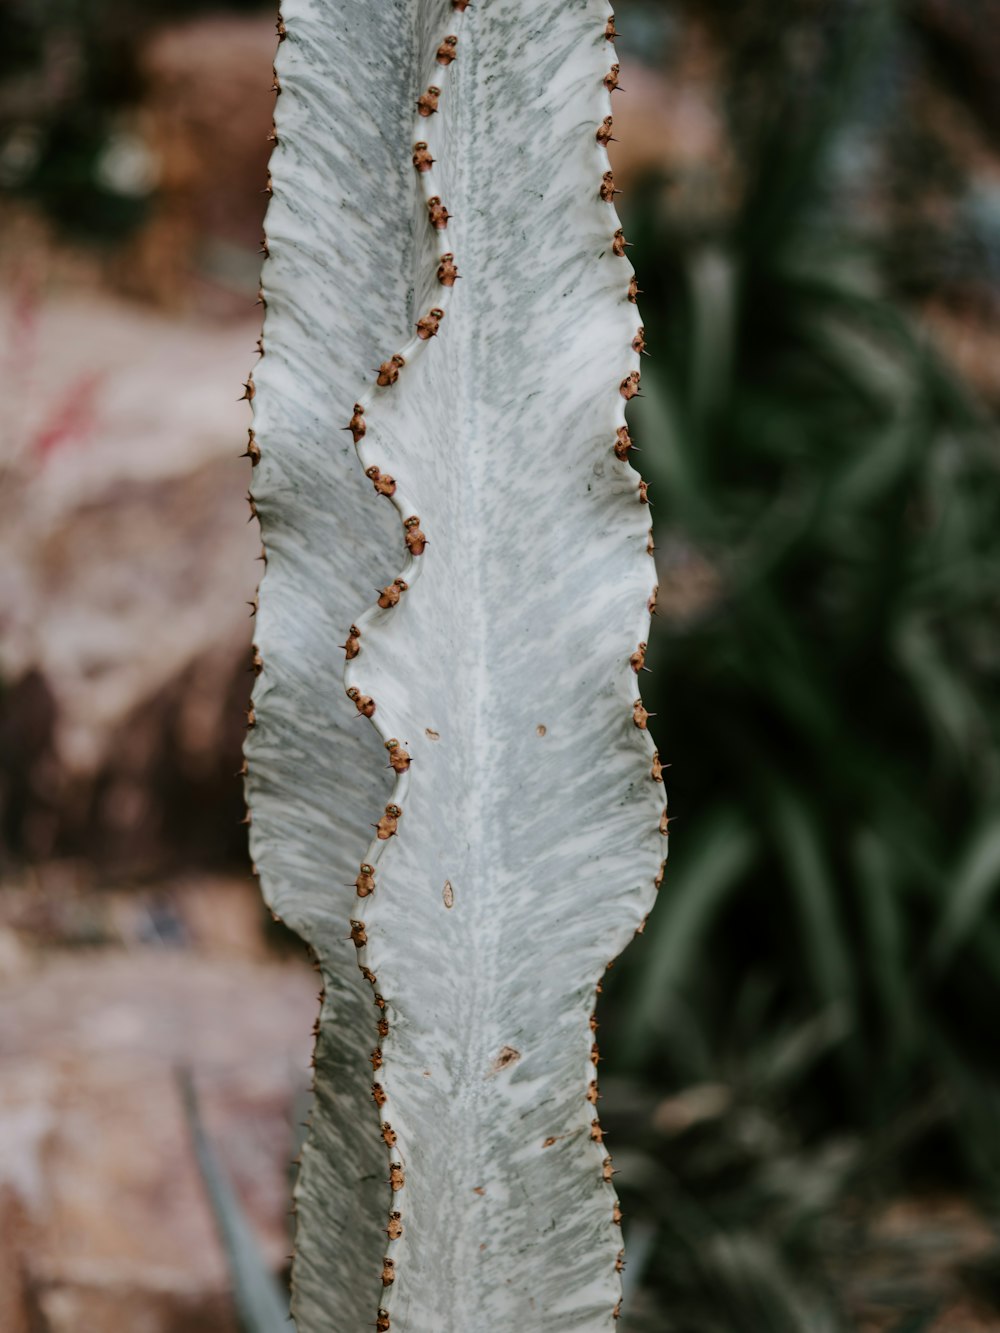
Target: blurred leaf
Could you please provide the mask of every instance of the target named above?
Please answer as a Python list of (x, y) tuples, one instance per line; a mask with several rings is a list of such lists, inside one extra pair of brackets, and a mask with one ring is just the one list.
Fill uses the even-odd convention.
[(797, 1025), (790, 1031), (782, 1031), (774, 1035), (769, 1042), (762, 1042), (751, 1057), (755, 1080), (772, 1097), (800, 1078), (830, 1050), (851, 1035), (850, 1015), (844, 1005), (839, 1003), (829, 1007), (805, 1022)]
[(704, 430), (711, 417), (726, 410), (730, 389), (736, 312), (737, 286), (732, 257), (719, 247), (706, 245), (692, 251), (686, 266), (690, 295), (692, 332), (690, 386), (690, 428), (693, 440), (705, 445)]
[[(772, 89), (759, 146), (758, 173), (744, 211), (741, 241), (749, 254), (766, 262), (781, 258), (793, 244), (804, 211), (813, 204), (822, 187), (836, 138), (855, 105), (862, 80), (879, 56), (892, 29), (892, 6), (888, 2), (849, 9), (847, 20), (841, 23), (828, 47), (829, 57), (822, 77), (813, 84), (809, 101), (804, 95), (805, 90), (792, 86)], [(799, 94), (795, 104), (790, 104), (790, 94)]]
[(238, 1316), (244, 1333), (288, 1333), (292, 1326), (288, 1312), (288, 1300), (268, 1268), (240, 1203), (225, 1171), (206, 1134), (202, 1124), (195, 1090), (190, 1071), (183, 1069), (178, 1072), (178, 1083), (201, 1175), (210, 1200), (220, 1237), (226, 1252)]
[(695, 480), (693, 461), (685, 445), (683, 428), (679, 418), (678, 406), (673, 398), (669, 384), (659, 377), (648, 375), (643, 378), (643, 392), (631, 405), (632, 434), (636, 441), (641, 463), (640, 471), (653, 490), (654, 504), (658, 506), (662, 501), (682, 506), (691, 515), (693, 527), (705, 528), (709, 521), (699, 485)]
[(844, 1328), (824, 1299), (807, 1295), (783, 1263), (779, 1253), (759, 1236), (735, 1233), (718, 1233), (709, 1244), (703, 1261), (728, 1308), (731, 1329), (754, 1333), (836, 1333)]
[(777, 848), (787, 867), (789, 884), (798, 907), (811, 980), (819, 1001), (837, 1011), (842, 1010), (850, 1027), (854, 1024), (854, 986), (849, 953), (840, 922), (835, 888), (828, 870), (828, 861), (810, 809), (783, 784), (773, 781), (769, 801), (775, 828)]
[(895, 650), (915, 689), (923, 700), (927, 714), (942, 741), (961, 753), (967, 751), (976, 728), (973, 701), (961, 680), (944, 661), (927, 625), (911, 617), (899, 625), (895, 639)]
[(686, 837), (683, 859), (669, 861), (659, 899), (644, 938), (643, 966), (634, 979), (629, 1026), (620, 1043), (621, 1058), (627, 1067), (640, 1063), (648, 1053), (652, 1041), (668, 1026), (672, 1004), (690, 968), (698, 966), (700, 945), (722, 903), (748, 869), (755, 855), (756, 840), (745, 819), (733, 808), (719, 808)]
[(930, 952), (933, 963), (939, 970), (948, 965), (958, 949), (978, 926), (1000, 884), (1000, 813), (991, 813), (973, 836), (956, 870), (945, 901), (941, 919), (932, 940)]
[(898, 900), (894, 874), (887, 847), (871, 830), (861, 829), (853, 839), (852, 852), (858, 880), (858, 898), (861, 905), (867, 955), (882, 1013), (885, 1033), (884, 1058), (891, 1064), (898, 1066), (906, 1063), (912, 1052), (916, 1035), (913, 986), (906, 973), (906, 945), (903, 906)]
[(925, 1333), (925, 1330), (929, 1330), (941, 1312), (940, 1306), (936, 1306), (931, 1310), (919, 1311), (904, 1317), (894, 1326), (892, 1333)]

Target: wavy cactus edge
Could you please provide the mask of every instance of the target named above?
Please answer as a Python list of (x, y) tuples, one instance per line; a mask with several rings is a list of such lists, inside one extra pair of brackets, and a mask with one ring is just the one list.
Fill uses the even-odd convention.
[[(402, 595), (409, 592), (421, 574), (423, 554), (407, 541), (409, 556), (399, 575), (381, 592), (379, 604), (360, 613), (352, 623), (346, 646), (345, 687), (360, 713), (369, 716), (384, 745), (396, 740), (385, 728), (376, 701), (362, 694), (365, 632), (374, 620), (391, 616)], [(398, 1138), (383, 1113), (385, 1092), (373, 1094), (382, 1137), (390, 1153), (388, 1241), (380, 1278), (385, 1292), (376, 1314), (376, 1327), (389, 1329), (391, 1323), (396, 1273), (396, 1255), (402, 1236), (401, 1214), (406, 1188), (402, 1164), (396, 1162)], [(428, 338), (415, 334), (397, 355), (404, 365), (395, 364), (394, 356), (380, 367), (379, 376), (389, 381), (358, 397), (349, 427), (362, 469), (376, 485), (385, 475), (380, 469), (387, 461), (384, 456), (377, 458), (364, 445), (371, 409), (377, 410), (381, 394), (393, 392), (393, 367), (397, 377), (404, 366), (408, 376), (416, 372), (438, 328)], [(610, 70), (604, 77), (598, 110), (605, 112), (587, 131), (594, 137), (603, 170), (595, 192), (595, 201), (608, 217), (609, 245), (617, 257), (625, 258), (624, 239), (614, 205), (614, 187), (605, 147), (612, 127), (610, 95), (617, 85), (617, 65), (611, 48)], [(373, 896), (380, 857), (390, 839), (377, 836), (371, 840), (356, 885), (360, 901), (350, 921), (350, 936), (357, 949), (357, 961), (365, 979), (374, 985), (374, 976), (367, 964), (366, 913)], [(618, 423), (614, 440), (607, 446), (627, 472), (634, 477), (628, 458), (630, 443), (624, 407), (639, 388), (639, 356), (643, 348), (643, 328), (637, 324), (631, 348), (633, 360), (618, 389)], [(593, 1109), (590, 1136), (600, 1151), (599, 1180), (609, 1189), (611, 1225), (620, 1223), (620, 1211), (611, 1186), (611, 1159), (603, 1149), (601, 1128), (596, 1113), (597, 1086), (595, 1067), (598, 1055), (594, 1041), (583, 1081), (583, 1097)], [(433, 529), (426, 538), (419, 529), (419, 508), (391, 479), (394, 488), (379, 492), (388, 495), (407, 534), (406, 522), (417, 519), (417, 529), (424, 542), (434, 543)], [(629, 684), (629, 696), (636, 692), (632, 686), (644, 664), (645, 641), (623, 645), (623, 679)], [(447, 227), (447, 215), (443, 226), (435, 225), (433, 201), (442, 199), (433, 170), (424, 170), (414, 161), (422, 187), (430, 225), (442, 233)], [(396, 780), (389, 808), (404, 811), (410, 778), (408, 754), (405, 768), (396, 768)], [(662, 781), (658, 758), (647, 736), (638, 740), (644, 768), (653, 781)], [(382, 1063), (381, 1039), (383, 1029), (388, 1032), (385, 1002), (377, 995), (379, 1036), (378, 1059)], [(637, 730), (644, 731), (647, 716), (639, 698), (632, 705), (632, 720)], [(440, 293), (440, 321), (449, 311), (453, 285), (444, 285)], [(626, 297), (634, 306), (638, 293), (634, 273), (628, 265)], [(606, 11), (602, 35), (610, 43), (615, 36), (613, 15)], [(249, 451), (255, 465), (261, 457), (259, 444), (252, 430)], [(466, 22), (463, 5), (456, 5), (456, 29)], [(434, 70), (438, 84), (446, 86), (449, 69)], [(646, 500), (644, 484), (636, 478), (637, 504)], [(619, 1246), (614, 1254), (615, 1275), (621, 1271), (622, 1253)], [(446, 250), (447, 260), (439, 255), (438, 264), (454, 264), (454, 253)], [(647, 606), (647, 614), (655, 608), (655, 582)], [(253, 400), (255, 393), (252, 375), (247, 384), (247, 397)], [(660, 833), (667, 834), (665, 807), (660, 822)], [(610, 1312), (616, 1319), (620, 1309), (620, 1296)], [(288, 35), (284, 23), (279, 19), (279, 38)], [(255, 664), (259, 671), (264, 663), (255, 649)], [(662, 877), (662, 864), (655, 884), (657, 888)], [(597, 1022), (591, 1014), (591, 1034)]]

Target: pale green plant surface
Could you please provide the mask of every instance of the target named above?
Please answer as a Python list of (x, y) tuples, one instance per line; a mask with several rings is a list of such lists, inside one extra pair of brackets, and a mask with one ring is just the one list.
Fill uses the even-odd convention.
[(253, 853), (269, 903), (314, 947), (326, 987), (316, 1053), (317, 1109), (300, 1176), (292, 1308), (300, 1331), (380, 1327), (407, 1331), (611, 1329), (620, 1299), (621, 1226), (596, 1106), (595, 984), (650, 910), (665, 846), (665, 802), (636, 684), (655, 583), (643, 490), (628, 461), (624, 406), (638, 388), (641, 335), (631, 268), (621, 247), (603, 136), (616, 64), (605, 3), (498, 0), (464, 14), (442, 0), (372, 5), (299, 0), (284, 12), (272, 201), (267, 226), (265, 355), (254, 377), (256, 498), (268, 557), (255, 636), (261, 661), (248, 754)]

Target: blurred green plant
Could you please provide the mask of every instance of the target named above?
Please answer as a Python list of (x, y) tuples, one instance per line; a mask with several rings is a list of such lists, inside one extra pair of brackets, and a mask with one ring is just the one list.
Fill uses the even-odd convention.
[[(888, 227), (863, 201), (876, 197), (911, 32), (892, 6), (796, 6), (812, 22), (811, 60), (777, 36), (730, 51), (730, 143), (737, 145), (738, 172), (647, 179), (627, 218), (650, 350), (633, 431), (651, 492), (661, 584), (648, 690), (660, 754), (670, 762), (672, 856), (650, 926), (609, 978), (603, 1012), (610, 1071), (632, 1095), (716, 1086), (742, 1115), (760, 1103), (746, 1079), (804, 1031), (814, 1046), (807, 1075), (785, 1080), (771, 1101), (772, 1145), (742, 1163), (723, 1133), (708, 1157), (698, 1148), (674, 1156), (654, 1134), (639, 1174), (660, 1184), (624, 1193), (652, 1234), (647, 1280), (663, 1298), (650, 1329), (840, 1330), (847, 1317), (802, 1256), (829, 1248), (830, 1211), (856, 1192), (970, 1184), (993, 1207), (1000, 1182), (1000, 1130), (984, 1108), (1000, 1098), (993, 1020), (1000, 979), (1000, 474), (996, 424), (893, 294), (906, 286)], [(832, 1188), (823, 1163), (842, 1135), (855, 1143)], [(760, 1197), (761, 1176), (785, 1170), (786, 1194), (774, 1208)], [(610, 1085), (603, 1111), (623, 1113)]]
[[(857, 1329), (915, 1333), (921, 1329), (995, 1327), (996, 1307), (982, 1280), (1000, 1258), (996, 1235), (974, 1207), (956, 1198), (925, 1199), (908, 1194), (898, 1169), (900, 1156), (947, 1121), (953, 1109), (941, 1093), (916, 1103), (881, 1132), (828, 1132), (817, 1139), (789, 1110), (808, 1088), (819, 1064), (845, 1036), (842, 1016), (830, 1011), (804, 1023), (775, 1026), (766, 1015), (766, 992), (750, 982), (738, 1006), (741, 1018), (726, 1050), (718, 1054), (716, 1081), (695, 1084), (659, 1099), (645, 1082), (625, 1078), (606, 1084), (602, 1123), (606, 1121), (625, 1210), (626, 1270), (625, 1333), (844, 1333)], [(934, 1322), (955, 1309), (982, 1309), (987, 1323)]]
[(199, 1169), (226, 1258), (232, 1285), (234, 1303), (242, 1333), (285, 1333), (291, 1326), (288, 1310), (289, 1300), (267, 1265), (246, 1213), (234, 1189), (228, 1174), (204, 1128), (198, 1097), (190, 1070), (183, 1068), (177, 1070), (177, 1083)]

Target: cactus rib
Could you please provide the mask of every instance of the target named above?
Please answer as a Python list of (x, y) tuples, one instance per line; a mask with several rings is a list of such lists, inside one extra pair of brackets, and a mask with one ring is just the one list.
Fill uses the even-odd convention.
[[(371, 1325), (404, 1333), (597, 1333), (620, 1313), (621, 1217), (598, 1115), (593, 982), (644, 921), (660, 877), (665, 808), (636, 684), (656, 591), (642, 486), (630, 464), (626, 404), (637, 393), (644, 340), (606, 151), (616, 73), (611, 12), (604, 0), (486, 0), (475, 6), (437, 0), (287, 0), (281, 31), (279, 116), (265, 247), (267, 354), (253, 378), (255, 501), (268, 551), (256, 632), (255, 726), (247, 741), (252, 850), (269, 903), (314, 946), (326, 986), (315, 1054), (317, 1105), (300, 1172), (293, 1306), (300, 1333)], [(397, 737), (407, 756), (386, 784), (383, 745)], [(407, 554), (385, 566), (403, 523)], [(353, 397), (392, 345), (374, 386)], [(348, 698), (330, 687), (342, 670)]]

